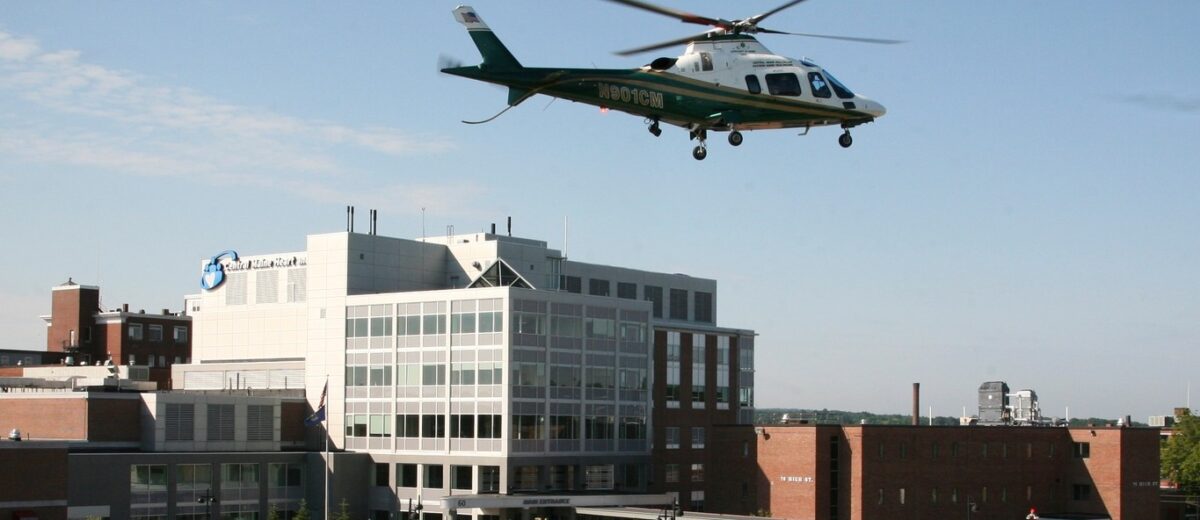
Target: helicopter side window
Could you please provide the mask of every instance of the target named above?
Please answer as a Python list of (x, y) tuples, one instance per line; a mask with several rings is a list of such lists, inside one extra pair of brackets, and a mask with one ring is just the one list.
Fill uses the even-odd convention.
[(813, 72), (809, 72), (808, 77), (813, 91), (813, 95), (818, 98), (830, 98), (832, 95), (829, 85), (819, 73)]
[(750, 75), (746, 75), (745, 79), (748, 92), (752, 94), (757, 94), (761, 93), (761, 85), (757, 76), (752, 74)]
[(802, 94), (800, 84), (797, 77), (794, 73), (778, 73), (774, 74), (766, 74), (765, 78), (767, 83), (768, 91), (771, 95), (794, 96), (799, 96)]
[(706, 52), (700, 53), (701, 61), (701, 67), (703, 71), (713, 71), (713, 63), (711, 54)]

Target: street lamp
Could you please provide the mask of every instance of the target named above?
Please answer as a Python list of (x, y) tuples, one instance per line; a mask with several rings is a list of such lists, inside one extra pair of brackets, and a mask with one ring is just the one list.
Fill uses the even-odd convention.
[(418, 517), (413, 515), (419, 515), (423, 508), (420, 496), (418, 496), (416, 504), (414, 508), (413, 502), (411, 498), (408, 500), (408, 504), (406, 520), (416, 520)]
[(665, 506), (660, 514), (657, 518), (657, 520), (675, 520), (685, 514), (678, 505), (678, 499), (674, 498), (669, 508)]
[(197, 497), (196, 502), (199, 503), (204, 504), (206, 508), (205, 519), (211, 519), (211, 505), (216, 501), (216, 497), (211, 494), (211, 488), (203, 495)]

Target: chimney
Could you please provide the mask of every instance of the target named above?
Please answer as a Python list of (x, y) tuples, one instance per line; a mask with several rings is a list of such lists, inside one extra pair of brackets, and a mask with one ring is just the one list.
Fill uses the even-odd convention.
[(129, 312), (129, 306), (127, 303), (123, 303), (125, 304), (122, 304), (121, 311), (126, 313)]
[(912, 383), (912, 411), (911, 424), (914, 426), (919, 426), (920, 422), (920, 383)]
[(507, 226), (508, 236), (511, 237), (512, 235), (512, 217), (510, 216), (508, 217), (507, 218)]
[(491, 223), (491, 233), (489, 234), (495, 235), (496, 233), (496, 225), (495, 223)]

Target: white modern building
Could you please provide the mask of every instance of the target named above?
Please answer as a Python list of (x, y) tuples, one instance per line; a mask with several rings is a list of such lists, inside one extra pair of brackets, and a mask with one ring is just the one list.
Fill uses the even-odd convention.
[[(230, 250), (202, 263), (202, 293), (187, 297), (187, 311), (193, 320), (192, 364), (173, 366), (174, 388), (192, 390), (304, 388), (312, 410), (318, 408), (327, 384), (327, 423), (330, 448), (369, 454), (374, 466), (367, 507), (377, 519), (407, 510), (410, 498), (423, 504), (425, 520), (440, 520), (444, 514), (488, 518), (535, 516), (544, 508), (619, 505), (659, 506), (673, 497), (646, 493), (662, 489), (652, 459), (654, 428), (656, 344), (673, 337), (675, 356), (659, 353), (669, 367), (658, 387), (680, 389), (680, 333), (696, 337), (686, 358), (698, 360), (699, 391), (686, 398), (683, 412), (675, 395), (674, 414), (705, 408), (705, 359), (711, 359), (710, 407), (746, 420), (752, 412), (752, 381), (746, 359), (752, 360), (752, 331), (717, 327), (715, 280), (569, 261), (545, 242), (488, 233), (443, 236), (412, 240), (349, 232), (309, 235), (304, 251), (240, 257)], [(730, 380), (730, 341), (742, 348), (732, 355), (745, 375)]]

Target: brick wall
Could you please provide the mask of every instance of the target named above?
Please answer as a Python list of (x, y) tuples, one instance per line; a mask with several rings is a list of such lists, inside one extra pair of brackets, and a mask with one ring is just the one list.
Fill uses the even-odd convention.
[(46, 399), (33, 398), (0, 398), (0, 429), (6, 435), (12, 428), (18, 428), (26, 438), (37, 440), (83, 440), (87, 438), (87, 401), (81, 398)]

